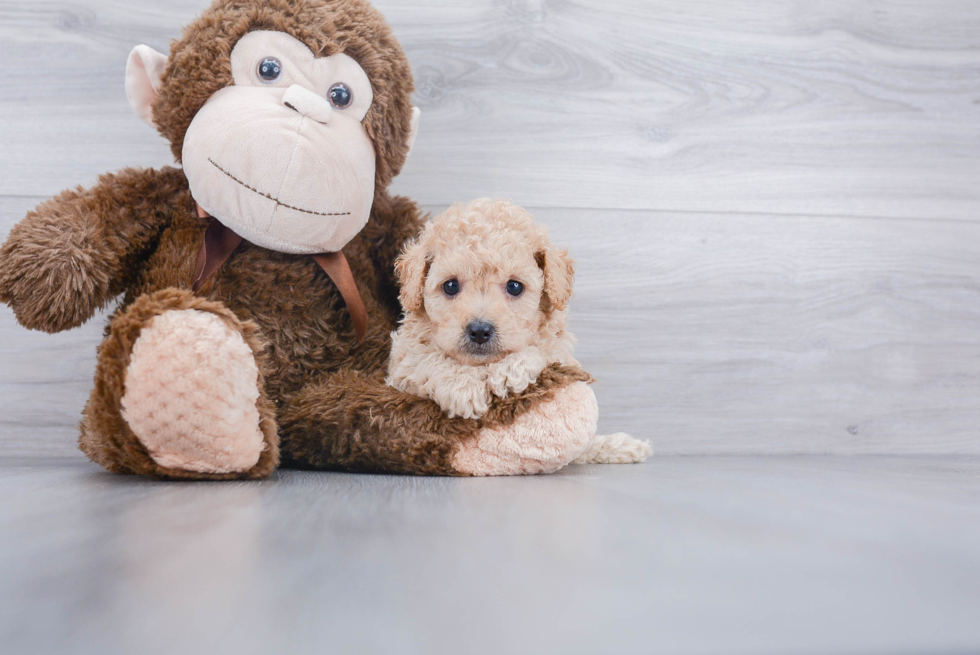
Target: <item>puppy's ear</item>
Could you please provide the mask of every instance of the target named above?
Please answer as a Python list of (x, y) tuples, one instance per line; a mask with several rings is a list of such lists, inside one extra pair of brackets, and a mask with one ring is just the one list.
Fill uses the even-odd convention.
[(544, 274), (544, 291), (551, 303), (559, 312), (566, 308), (571, 295), (574, 276), (574, 262), (570, 257), (567, 250), (550, 246), (534, 255), (537, 262)]
[(420, 241), (416, 240), (409, 243), (395, 262), (395, 270), (401, 288), (399, 298), (403, 308), (406, 311), (416, 312), (422, 309), (424, 286), (429, 264), (426, 249)]

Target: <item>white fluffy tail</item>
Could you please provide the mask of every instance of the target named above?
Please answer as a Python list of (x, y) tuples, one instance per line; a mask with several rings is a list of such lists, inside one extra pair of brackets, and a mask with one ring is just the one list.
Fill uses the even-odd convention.
[(594, 463), (601, 464), (626, 464), (643, 462), (654, 452), (649, 441), (643, 441), (636, 439), (625, 433), (620, 432), (609, 435), (596, 435), (585, 452), (580, 455), (573, 463), (580, 464)]

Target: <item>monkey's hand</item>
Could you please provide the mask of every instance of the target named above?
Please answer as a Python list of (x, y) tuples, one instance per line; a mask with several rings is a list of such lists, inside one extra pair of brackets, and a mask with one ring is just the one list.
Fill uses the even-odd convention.
[(0, 301), (10, 305), (20, 323), (28, 328), (54, 332), (80, 325), (92, 315), (101, 301), (109, 295), (110, 280), (107, 271), (96, 263), (99, 256), (90, 235), (66, 228), (57, 211), (57, 204), (62, 197), (41, 206), (13, 229), (7, 241), (0, 249)]
[(136, 273), (136, 266), (155, 244), (172, 211), (171, 198), (187, 185), (181, 173), (174, 168), (161, 171), (128, 169), (115, 174), (102, 176), (96, 186), (87, 190), (69, 190), (40, 205), (13, 228), (7, 240), (0, 249), (0, 301), (11, 306), (19, 322), (27, 328), (55, 332), (79, 326), (124, 289)]
[[(550, 398), (541, 398), (539, 402), (508, 424), (482, 428), (476, 435), (462, 442), (453, 460), (456, 470), (467, 475), (482, 476), (552, 473), (571, 462), (587, 448), (596, 433), (598, 408), (594, 394), (586, 382), (577, 381), (553, 391)], [(522, 402), (535, 402), (528, 397)]]

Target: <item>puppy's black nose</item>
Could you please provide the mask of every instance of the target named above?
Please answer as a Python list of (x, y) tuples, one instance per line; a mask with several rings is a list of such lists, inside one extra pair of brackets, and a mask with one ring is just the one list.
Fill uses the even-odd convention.
[(467, 333), (470, 340), (477, 344), (483, 344), (489, 341), (494, 336), (494, 324), (484, 321), (471, 321), (467, 327)]

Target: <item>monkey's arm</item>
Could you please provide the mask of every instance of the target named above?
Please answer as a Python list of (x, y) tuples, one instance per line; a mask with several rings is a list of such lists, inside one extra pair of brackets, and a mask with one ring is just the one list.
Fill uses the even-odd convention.
[(169, 224), (174, 202), (188, 186), (180, 169), (127, 169), (100, 177), (98, 184), (89, 189), (67, 190), (40, 205), (15, 226), (0, 250), (0, 301), (12, 307), (19, 322), (27, 328), (51, 332), (66, 330), (82, 324), (126, 287), (138, 270), (138, 265), (153, 249), (163, 228)]
[(283, 407), (280, 424), (282, 462), (288, 466), (429, 475), (507, 475), (552, 472), (579, 456), (594, 435), (597, 412), (592, 394), (586, 383), (592, 377), (579, 369), (555, 366), (544, 370), (537, 383), (523, 393), (496, 400), (488, 413), (479, 420), (446, 417), (435, 402), (386, 387), (379, 376), (371, 376), (355, 371), (340, 371), (303, 390)]

